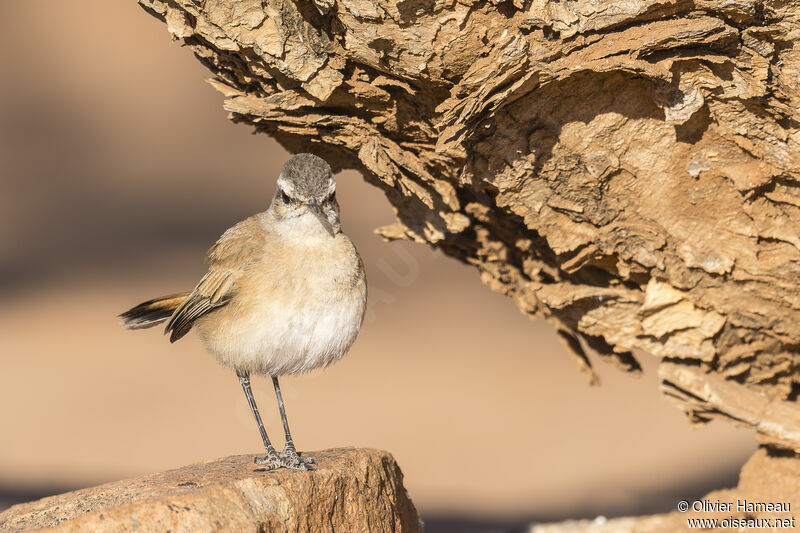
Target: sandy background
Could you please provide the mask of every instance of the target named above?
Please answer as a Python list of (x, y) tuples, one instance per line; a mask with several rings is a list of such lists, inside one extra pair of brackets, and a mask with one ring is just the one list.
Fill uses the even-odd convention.
[[(208, 357), (193, 334), (173, 346), (158, 331), (126, 332), (114, 316), (142, 299), (189, 288), (204, 271), (203, 253), (227, 226), (266, 207), (286, 153), (268, 138), (227, 122), (219, 94), (202, 81), (209, 75), (188, 51), (171, 42), (165, 28), (130, 0), (7, 1), (0, 19), (0, 406), (0, 506), (46, 494), (232, 454), (259, 452), (260, 439), (235, 376)], [(643, 357), (645, 376), (636, 380), (598, 362), (604, 386), (590, 389), (546, 322), (528, 320), (506, 299), (482, 287), (474, 270), (419, 245), (380, 242), (371, 229), (393, 221), (387, 201), (354, 172), (338, 176), (343, 223), (364, 256), (371, 289), (368, 319), (350, 355), (328, 371), (282, 381), (296, 443), (305, 450), (354, 445), (391, 450), (402, 466), (411, 496), (435, 530), (490, 527), (534, 518), (551, 519), (673, 510), (675, 502), (736, 481), (736, 471), (756, 446), (749, 433), (718, 424), (692, 431), (678, 411), (659, 396), (653, 358)], [(274, 440), (281, 443), (280, 423), (269, 381), (259, 379), (254, 390)]]

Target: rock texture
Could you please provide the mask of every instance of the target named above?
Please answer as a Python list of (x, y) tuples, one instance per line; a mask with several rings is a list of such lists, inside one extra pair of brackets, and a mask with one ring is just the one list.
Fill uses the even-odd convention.
[[(722, 527), (722, 521), (733, 518), (739, 520), (760, 520), (758, 530), (792, 530), (800, 526), (800, 455), (788, 454), (772, 454), (766, 449), (759, 449), (743, 467), (737, 488), (715, 491), (703, 497), (700, 501), (712, 506), (717, 503), (731, 504), (730, 510), (697, 512), (690, 507), (688, 511), (653, 516), (571, 521), (554, 524), (533, 525), (530, 529), (530, 533), (673, 533), (677, 531), (688, 531), (741, 530), (739, 527)], [(719, 521), (716, 527), (708, 525), (689, 528), (689, 519), (715, 519)], [(788, 511), (766, 511), (754, 505), (767, 503), (788, 505)], [(738, 509), (739, 502), (743, 502), (743, 509)], [(741, 529), (756, 529), (753, 525)], [(767, 518), (770, 522), (769, 527), (765, 526)], [(695, 501), (688, 501), (691, 507)], [(754, 507), (747, 508), (747, 502)]]
[[(384, 191), (397, 212), (397, 223), (379, 230), (384, 237), (428, 243), (479, 269), (486, 285), (512, 298), (524, 313), (549, 318), (593, 384), (598, 381), (586, 348), (627, 371), (640, 371), (634, 349), (664, 358), (664, 389), (696, 423), (718, 416), (753, 428), (768, 445), (800, 451), (798, 398), (800, 382), (800, 16), (796, 2), (785, 0), (560, 0), (138, 0), (209, 68), (231, 118), (274, 136), (291, 151), (308, 150), (327, 157), (334, 167), (355, 167)], [(757, 409), (727, 403), (738, 394), (759, 400)]]
[(0, 515), (0, 531), (42, 530), (56, 532), (109, 532), (150, 531), (154, 532), (267, 531), (306, 532), (329, 531), (364, 532), (421, 531), (422, 527), (416, 511), (402, 483), (402, 473), (390, 454), (376, 450), (339, 449), (311, 453), (318, 462), (317, 470), (310, 472), (282, 470), (268, 472), (258, 471), (253, 463), (254, 455), (235, 456), (59, 495), (15, 506)]

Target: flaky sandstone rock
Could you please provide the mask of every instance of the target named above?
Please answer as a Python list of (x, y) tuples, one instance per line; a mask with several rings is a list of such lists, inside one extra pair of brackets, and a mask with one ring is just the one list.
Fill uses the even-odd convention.
[(253, 463), (254, 455), (235, 456), (50, 497), (34, 502), (17, 505), (0, 514), (0, 531), (39, 530), (57, 532), (154, 532), (267, 531), (306, 532), (329, 531), (366, 532), (421, 531), (422, 527), (416, 511), (402, 483), (402, 473), (392, 457), (384, 452), (360, 449), (339, 449), (312, 453), (318, 463), (316, 471), (302, 472), (283, 469), (269, 472), (258, 471)]
[[(511, 297), (525, 314), (548, 317), (591, 380), (597, 381), (585, 347), (630, 372), (641, 370), (633, 350), (648, 352), (665, 360), (664, 389), (696, 423), (718, 416), (754, 428), (765, 444), (800, 451), (798, 396), (800, 389), (800, 42), (800, 8), (789, 0), (559, 0), (138, 0), (210, 69), (232, 119), (272, 135), (291, 151), (308, 150), (327, 157), (334, 167), (355, 167), (386, 193), (397, 214), (397, 223), (379, 230), (384, 237), (428, 243), (479, 269), (486, 285)], [(758, 407), (727, 404), (729, 397), (757, 398)]]

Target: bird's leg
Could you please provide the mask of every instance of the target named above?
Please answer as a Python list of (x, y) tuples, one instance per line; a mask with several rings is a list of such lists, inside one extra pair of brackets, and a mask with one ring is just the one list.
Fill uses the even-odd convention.
[(251, 388), (249, 373), (237, 373), (239, 380), (257, 424), (266, 450), (266, 456), (263, 458), (256, 457), (255, 463), (262, 466), (266, 470), (272, 470), (283, 466), (281, 459), (272, 445), (269, 439), (260, 416)]
[(290, 431), (278, 379), (275, 375), (272, 378), (285, 433), (285, 446), (283, 451), (279, 455), (285, 467), (303, 470), (311, 469), (310, 465), (316, 463), (312, 458), (302, 457), (298, 453), (293, 442)]

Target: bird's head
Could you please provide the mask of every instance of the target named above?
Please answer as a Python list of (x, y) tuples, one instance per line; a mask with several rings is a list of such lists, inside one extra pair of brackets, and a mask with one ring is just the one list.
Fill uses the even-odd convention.
[(285, 163), (277, 181), (277, 189), (271, 208), (278, 217), (291, 219), (313, 215), (330, 235), (334, 235), (340, 231), (339, 214), (339, 208), (335, 198), (335, 181), (330, 167), (326, 161), (314, 154), (302, 153), (293, 156)]

